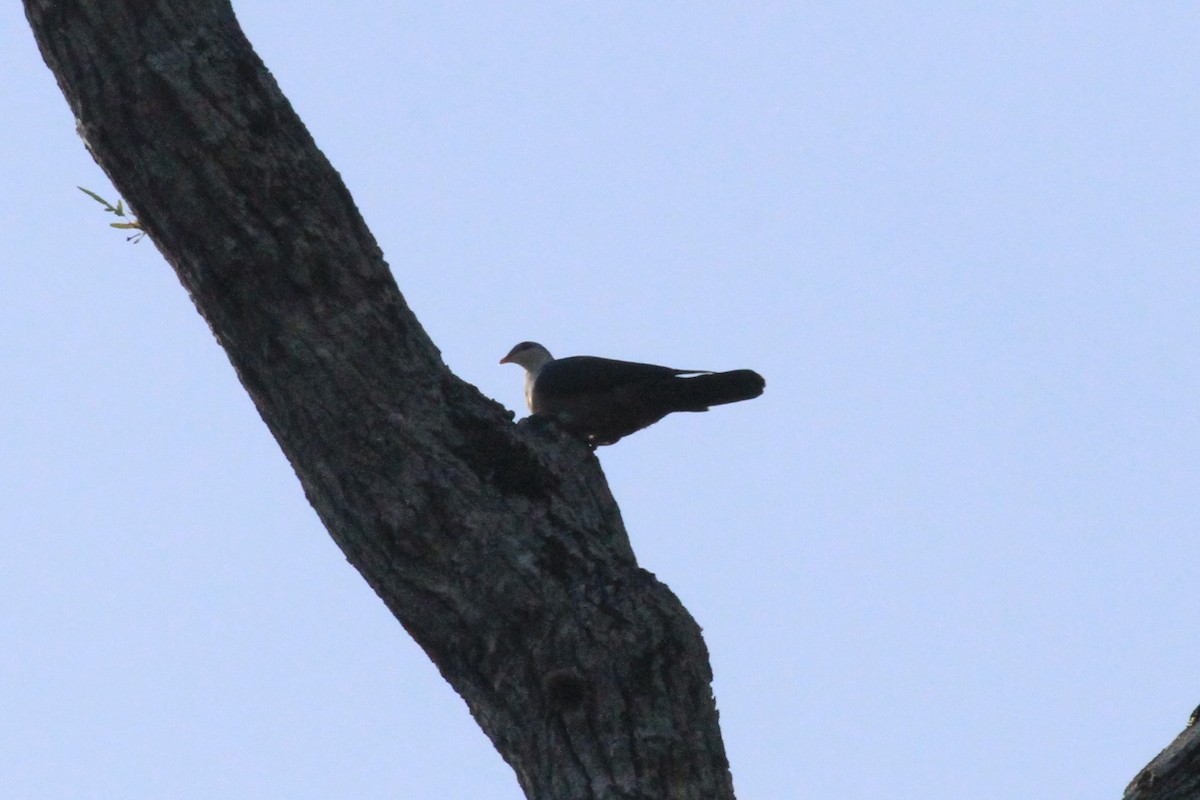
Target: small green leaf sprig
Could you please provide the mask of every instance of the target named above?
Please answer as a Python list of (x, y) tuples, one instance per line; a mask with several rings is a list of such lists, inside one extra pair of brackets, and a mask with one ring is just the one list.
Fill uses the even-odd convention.
[(127, 241), (137, 244), (145, 237), (146, 233), (141, 224), (136, 218), (129, 218), (123, 203), (119, 198), (115, 206), (110, 203), (96, 193), (81, 186), (76, 187), (105, 207), (105, 210), (120, 218), (128, 218), (129, 221), (109, 223), (111, 227), (119, 229), (136, 231), (131, 235), (127, 237)]

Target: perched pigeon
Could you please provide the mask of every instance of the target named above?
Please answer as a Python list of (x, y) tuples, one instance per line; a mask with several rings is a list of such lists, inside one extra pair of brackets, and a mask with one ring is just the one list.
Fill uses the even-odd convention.
[(554, 417), (568, 430), (594, 446), (613, 444), (622, 437), (655, 423), (670, 413), (678, 411), (703, 412), (711, 406), (751, 399), (763, 393), (765, 381), (758, 373), (746, 369), (723, 372), (694, 371), (587, 356), (578, 356), (556, 359), (541, 344), (526, 341), (516, 345), (499, 363), (516, 363), (526, 370), (525, 394), (528, 407), (533, 414)]

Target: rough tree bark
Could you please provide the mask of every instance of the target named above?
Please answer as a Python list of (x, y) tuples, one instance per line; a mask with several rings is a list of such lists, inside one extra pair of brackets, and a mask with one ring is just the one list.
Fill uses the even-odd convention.
[(598, 462), (585, 447), (551, 430), (511, 424), (512, 415), (451, 374), (405, 302), (349, 194), (243, 36), (229, 4), (218, 0), (25, 0), (26, 13), (44, 58), (68, 101), (83, 139), (192, 297), (298, 476), (313, 507), (341, 549), (463, 698), (531, 798), (733, 798), (733, 789), (719, 729), (706, 650), (697, 625), (667, 588), (638, 567)]
[(1200, 707), (1193, 712), (1186, 728), (1177, 736), (1175, 740), (1138, 773), (1125, 790), (1124, 800), (1194, 800), (1200, 797), (1200, 724), (1196, 723), (1200, 715)]

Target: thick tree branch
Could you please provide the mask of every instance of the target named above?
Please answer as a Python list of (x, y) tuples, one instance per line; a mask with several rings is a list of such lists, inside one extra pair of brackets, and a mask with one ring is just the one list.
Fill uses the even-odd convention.
[(339, 546), (464, 699), (531, 798), (732, 798), (733, 792), (719, 732), (707, 656), (698, 627), (667, 588), (637, 566), (598, 462), (585, 447), (551, 430), (511, 425), (511, 414), (451, 374), (408, 307), (349, 194), (239, 30), (229, 3), (212, 0), (26, 0), (25, 9), (43, 55), (71, 106), (86, 144), (179, 276), (299, 477), (309, 500)]
[(1196, 708), (1187, 726), (1176, 739), (1135, 776), (1126, 789), (1123, 800), (1192, 800), (1200, 796), (1200, 727), (1197, 723), (1197, 718), (1200, 714), (1200, 708)]

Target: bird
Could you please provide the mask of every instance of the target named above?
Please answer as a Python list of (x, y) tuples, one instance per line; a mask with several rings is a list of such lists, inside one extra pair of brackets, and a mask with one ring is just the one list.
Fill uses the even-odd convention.
[(614, 444), (623, 437), (657, 422), (670, 413), (679, 411), (704, 412), (712, 406), (752, 399), (762, 394), (766, 381), (757, 372), (747, 369), (719, 372), (675, 369), (669, 367), (589, 356), (577, 356), (555, 359), (543, 345), (529, 340), (514, 346), (498, 363), (514, 363), (526, 369), (525, 394), (527, 404), (533, 415), (554, 418), (568, 431), (593, 447)]

